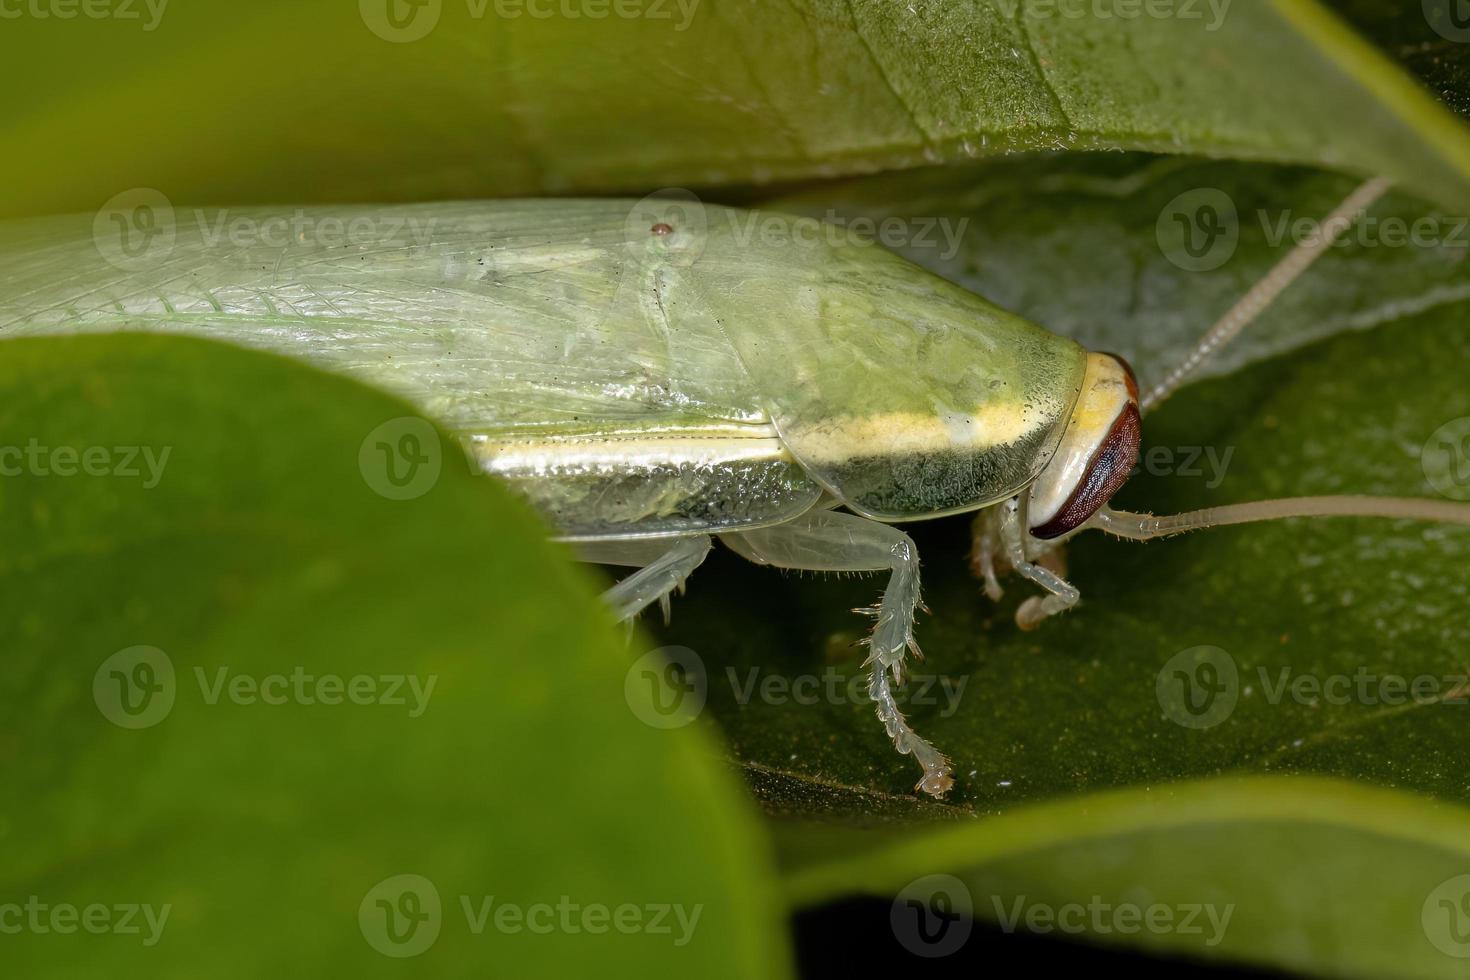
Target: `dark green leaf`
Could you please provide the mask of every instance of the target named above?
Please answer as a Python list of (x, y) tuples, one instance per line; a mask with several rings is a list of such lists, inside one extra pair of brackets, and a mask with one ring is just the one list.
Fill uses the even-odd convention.
[[(5, 650), (1, 902), (22, 905), (28, 926), (3, 938), (5, 969), (20, 976), (337, 976), (630, 975), (640, 970), (747, 976), (785, 969), (779, 905), (751, 816), (695, 730), (660, 731), (642, 722), (624, 696), (629, 653), (592, 597), (588, 579), (555, 557), (538, 522), (424, 428), (410, 446), (390, 421), (410, 413), (400, 402), (278, 359), (179, 338), (104, 337), (4, 342), (0, 366), (0, 650)], [(379, 884), (408, 873), (429, 879), (441, 907), (400, 945), (387, 938)], [(149, 932), (59, 933), (53, 911), (131, 903), (170, 911), (154, 944)], [(378, 443), (406, 450), (396, 473), (410, 476), (408, 449), (425, 460), (418, 498), (394, 500)], [(652, 905), (684, 908), (691, 930), (665, 909), (671, 932), (620, 928), (650, 922)], [(151, 470), (126, 447), (146, 447), (165, 463)], [(495, 926), (502, 905), (534, 917)], [(431, 943), (412, 960), (378, 953), (409, 951), (422, 935)], [(151, 676), (139, 672), (140, 646), (153, 647)], [(64, 449), (91, 455), (91, 476)], [(426, 915), (430, 892), (415, 885)]]
[(216, 3), (135, 6), (136, 19), (7, 19), (7, 56), (0, 64), (5, 90), (34, 94), (12, 102), (0, 131), (11, 151), (0, 165), (0, 214), (91, 210), (129, 186), (155, 187), (179, 204), (410, 199), (765, 183), (957, 160), (1014, 149), (1139, 149), (1310, 164), (1388, 175), (1444, 205), (1470, 206), (1470, 138), (1418, 83), (1311, 0), (1166, 3), (1161, 17), (1132, 2), (1093, 16), (1089, 5), (1041, 0), (807, 0), (787, 5), (717, 0), (619, 0), (620, 16), (537, 16), (560, 8), (541, 0), (391, 0)]

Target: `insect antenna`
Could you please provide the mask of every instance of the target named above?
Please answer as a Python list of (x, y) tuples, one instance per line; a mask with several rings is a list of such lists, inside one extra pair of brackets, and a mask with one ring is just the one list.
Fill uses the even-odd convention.
[(1321, 223), (1320, 232), (1310, 240), (1299, 243), (1225, 313), (1201, 338), (1189, 354), (1143, 396), (1140, 409), (1145, 413), (1161, 403), (1207, 360), (1241, 333), (1288, 287), (1299, 277), (1351, 227), (1360, 215), (1388, 190), (1392, 183), (1388, 178), (1376, 177), (1364, 182), (1348, 195)]
[(1143, 541), (1210, 527), (1251, 523), (1289, 518), (1334, 516), (1403, 519), (1470, 525), (1470, 504), (1415, 498), (1340, 495), (1284, 498), (1221, 506), (1177, 514), (1159, 516), (1102, 508), (1089, 520), (1089, 525), (1119, 537)]
[[(1470, 525), (1470, 504), (1415, 498), (1338, 495), (1272, 499), (1159, 516), (1102, 507), (1086, 525), (1126, 539), (1143, 541), (1205, 528), (1304, 517), (1369, 517)], [(1352, 226), (1359, 216), (1388, 190), (1392, 181), (1379, 177), (1366, 180), (1347, 196), (1321, 224), (1321, 233), (1312, 240), (1298, 244), (1205, 333), (1188, 356), (1141, 399), (1142, 410), (1149, 411), (1171, 395), (1203, 362), (1235, 338)]]

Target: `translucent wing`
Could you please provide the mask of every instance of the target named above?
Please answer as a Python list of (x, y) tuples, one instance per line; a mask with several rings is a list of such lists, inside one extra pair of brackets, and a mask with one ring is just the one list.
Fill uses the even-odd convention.
[[(739, 360), (717, 329), (671, 328), (657, 310), (652, 278), (677, 243), (650, 243), (650, 226), (678, 204), (560, 201), (450, 203), (412, 206), (155, 212), (151, 240), (137, 227), (118, 231), (83, 218), (53, 219), (11, 225), (0, 234), (9, 286), (0, 302), (0, 336), (125, 329), (189, 333), (296, 356), (400, 394), (453, 430), (480, 435), (520, 429), (605, 429), (622, 423), (638, 429), (684, 423), (766, 421), (753, 403)], [(136, 254), (128, 255), (120, 235), (131, 235)], [(642, 232), (630, 243), (629, 225)]]
[(11, 282), (0, 302), (0, 338), (94, 331), (141, 330), (196, 335), (292, 356), (398, 394), (461, 437), (482, 468), (511, 480), (565, 535), (581, 537), (679, 534), (780, 522), (808, 508), (822, 493), (780, 443), (726, 337), (715, 323), (675, 323), (661, 307), (657, 281), (667, 270), (687, 267), (703, 212), (682, 200), (475, 202), (409, 206), (186, 211), (146, 204), (123, 214), (26, 222), (0, 227), (0, 255)]

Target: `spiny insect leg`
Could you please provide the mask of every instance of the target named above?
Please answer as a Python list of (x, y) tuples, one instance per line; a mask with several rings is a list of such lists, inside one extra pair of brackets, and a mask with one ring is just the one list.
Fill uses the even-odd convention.
[(919, 654), (914, 634), (914, 611), (920, 604), (919, 560), (916, 547), (910, 537), (894, 527), (847, 514), (823, 511), (810, 513), (784, 525), (721, 536), (738, 553), (759, 564), (819, 571), (890, 571), (890, 579), (876, 608), (858, 610), (874, 617), (874, 627), (866, 642), (870, 649), (866, 664), (870, 671), (868, 689), (878, 715), (899, 753), (912, 754), (925, 773), (916, 787), (937, 797), (953, 786), (948, 759), (911, 729), (896, 703), (891, 684), (902, 684), (907, 653)]
[(670, 595), (677, 589), (682, 590), (685, 580), (703, 561), (712, 546), (710, 536), (700, 535), (672, 540), (640, 540), (587, 542), (578, 546), (579, 558), (593, 562), (642, 566), (604, 593), (603, 598), (620, 620), (629, 620), (654, 602), (658, 602), (667, 623), (670, 612)]

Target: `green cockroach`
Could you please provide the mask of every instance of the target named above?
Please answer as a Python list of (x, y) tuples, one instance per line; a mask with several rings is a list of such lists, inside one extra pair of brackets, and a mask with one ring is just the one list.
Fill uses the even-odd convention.
[[(620, 618), (666, 599), (704, 559), (715, 536), (750, 561), (789, 569), (889, 572), (868, 642), (869, 693), (897, 751), (912, 755), (924, 771), (917, 788), (939, 797), (953, 785), (949, 760), (911, 729), (896, 703), (920, 601), (919, 558), (911, 538), (893, 524), (977, 510), (975, 563), (992, 598), (1000, 595), (997, 573), (1011, 569), (1046, 592), (1022, 603), (1016, 618), (1025, 629), (1077, 603), (1079, 591), (1041, 563), (1051, 548), (1087, 527), (1139, 540), (1216, 524), (1315, 514), (1366, 514), (1470, 522), (1470, 508), (1440, 502), (1349, 497), (1272, 501), (1154, 519), (1106, 507), (1138, 459), (1141, 414), (1240, 329), (1331, 243), (1329, 238), (1296, 250), (1205, 337), (1190, 358), (1143, 398), (1128, 364), (1048, 332), (878, 247), (818, 233), (814, 220), (767, 215), (790, 224), (784, 236), (752, 235), (749, 214), (676, 194), (633, 200), (543, 200), (179, 213), (148, 199), (86, 220), (59, 218), (17, 223), (0, 233), (11, 299), (0, 305), (0, 338), (87, 331), (146, 330), (203, 336), (293, 356), (400, 395), (459, 438), (476, 466), (515, 487), (587, 560), (638, 568), (605, 594)], [(1343, 225), (1387, 186), (1370, 180), (1327, 220)]]

